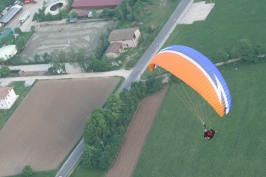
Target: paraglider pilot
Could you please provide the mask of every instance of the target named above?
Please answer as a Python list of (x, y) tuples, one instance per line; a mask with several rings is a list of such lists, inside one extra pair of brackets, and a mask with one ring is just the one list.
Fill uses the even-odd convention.
[(204, 138), (207, 140), (209, 140), (213, 138), (216, 133), (217, 133), (219, 132), (212, 129), (208, 130), (204, 124), (205, 129), (204, 130)]

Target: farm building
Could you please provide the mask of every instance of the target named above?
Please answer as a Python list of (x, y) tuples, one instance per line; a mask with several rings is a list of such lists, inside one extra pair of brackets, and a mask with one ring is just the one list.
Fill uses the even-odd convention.
[(96, 0), (98, 1), (94, 0), (74, 0), (74, 1), (71, 6), (72, 8), (77, 9), (96, 9), (109, 8), (113, 9), (114, 8), (123, 1), (121, 0)]
[(105, 53), (107, 57), (111, 58), (115, 58), (119, 56), (122, 51), (123, 53), (124, 48), (129, 48), (136, 47), (140, 38), (141, 34), (138, 28), (129, 28), (127, 29), (118, 29), (111, 32), (109, 36), (108, 41), (110, 42), (110, 46), (108, 48)]
[(17, 94), (15, 93), (13, 87), (3, 87), (5, 88), (0, 88), (0, 109), (9, 109), (13, 104), (15, 102), (19, 95), (15, 95)]
[(5, 25), (6, 24), (22, 9), (22, 6), (18, 5), (14, 5), (14, 6), (10, 8), (8, 12), (6, 13), (5, 14), (0, 20), (0, 23)]

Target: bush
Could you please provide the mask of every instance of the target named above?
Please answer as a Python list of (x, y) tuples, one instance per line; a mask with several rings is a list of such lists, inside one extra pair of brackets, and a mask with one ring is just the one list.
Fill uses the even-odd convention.
[(26, 165), (23, 170), (23, 175), (27, 177), (31, 176), (32, 174), (33, 176), (33, 171), (31, 167), (28, 165)]
[(0, 70), (1, 76), (9, 76), (11, 72), (10, 68), (9, 67), (4, 65), (5, 66), (2, 66)]

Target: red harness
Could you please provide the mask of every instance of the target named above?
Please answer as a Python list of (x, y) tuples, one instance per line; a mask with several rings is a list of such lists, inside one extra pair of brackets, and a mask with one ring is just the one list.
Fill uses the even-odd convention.
[(211, 131), (207, 131), (206, 134), (208, 137), (213, 137), (213, 133)]

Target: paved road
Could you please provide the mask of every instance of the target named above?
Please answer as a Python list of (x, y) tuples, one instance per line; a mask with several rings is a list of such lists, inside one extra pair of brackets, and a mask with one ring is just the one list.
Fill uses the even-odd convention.
[(126, 79), (127, 79), (132, 71), (133, 70), (115, 70), (117, 71), (101, 72), (82, 73), (76, 73), (59, 75), (47, 76), (34, 76), (18, 77), (14, 77), (2, 78), (1, 77), (0, 82), (21, 81), (38, 80), (43, 80), (62, 79), (75, 79), (90, 78), (105, 77), (116, 76), (120, 76), (125, 78)]
[[(137, 80), (139, 80), (141, 73), (143, 73), (148, 65), (148, 64), (151, 59), (159, 50), (173, 30), (176, 26), (182, 19), (189, 8), (193, 1), (194, 0), (183, 0), (172, 15), (171, 16), (161, 31), (149, 48), (142, 57), (127, 79), (125, 81), (119, 89), (118, 92), (122, 91), (124, 89), (129, 89), (131, 83)], [(59, 176), (66, 177), (69, 172), (74, 165), (79, 159), (83, 152), (83, 143), (84, 145), (83, 138), (81, 141), (74, 150), (68, 159), (59, 171), (56, 177), (61, 177)]]

